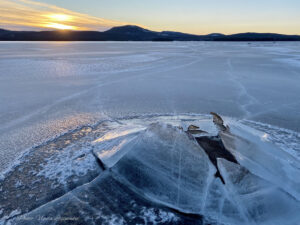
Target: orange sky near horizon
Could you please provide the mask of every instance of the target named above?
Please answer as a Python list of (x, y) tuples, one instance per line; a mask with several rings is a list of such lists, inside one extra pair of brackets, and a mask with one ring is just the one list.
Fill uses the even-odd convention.
[(110, 20), (95, 17), (54, 6), (49, 4), (37, 2), (29, 0), (17, 0), (13, 1), (7, 0), (0, 0), (0, 27), (5, 29), (20, 30), (51, 30), (55, 29), (68, 30), (106, 30), (114, 26), (126, 25), (127, 23)]

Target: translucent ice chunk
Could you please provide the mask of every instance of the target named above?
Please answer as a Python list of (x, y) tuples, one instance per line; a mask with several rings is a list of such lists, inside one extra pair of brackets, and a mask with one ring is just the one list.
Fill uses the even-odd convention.
[(134, 127), (130, 127), (126, 126), (115, 130), (113, 130), (109, 132), (103, 136), (93, 142), (94, 146), (93, 152), (102, 162), (105, 167), (108, 168), (112, 167), (115, 163), (117, 163), (119, 159), (123, 157), (123, 156), (131, 149), (126, 147), (126, 144), (133, 140), (137, 136), (140, 131), (144, 129), (145, 128), (138, 126)]
[(159, 202), (182, 211), (192, 213), (202, 213), (208, 191), (208, 185), (214, 178), (215, 169), (210, 162), (207, 156), (201, 147), (195, 142), (190, 140), (184, 132), (170, 125), (156, 123), (149, 126), (149, 128), (135, 139), (125, 146), (132, 149), (112, 168), (113, 172), (136, 191), (142, 194), (153, 201)]
[(300, 205), (298, 201), (285, 191), (271, 183), (249, 172), (248, 170), (237, 164), (232, 163), (223, 159), (218, 159), (219, 168), (226, 183), (225, 190), (228, 196), (246, 219), (246, 224), (267, 224), (274, 225), (291, 224), (296, 224), (300, 219), (299, 213), (300, 209)]
[(281, 149), (273, 145), (257, 135), (245, 126), (236, 123), (230, 125), (230, 133), (226, 132), (221, 132), (220, 135), (225, 146), (236, 158), (240, 164), (246, 168), (252, 173), (266, 180), (267, 180), (280, 187), (300, 201), (300, 161)]

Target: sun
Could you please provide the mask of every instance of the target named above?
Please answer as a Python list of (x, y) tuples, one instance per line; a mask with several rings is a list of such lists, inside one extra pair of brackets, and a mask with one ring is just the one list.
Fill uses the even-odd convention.
[(72, 16), (64, 14), (51, 14), (46, 16), (53, 21), (59, 21), (61, 22), (70, 21), (72, 20)]
[(53, 28), (63, 30), (74, 30), (78, 29), (74, 26), (67, 25), (63, 24), (55, 23), (49, 23), (45, 25), (45, 26), (49, 28)]
[(70, 25), (68, 25), (68, 22), (72, 22), (73, 21), (73, 17), (69, 15), (65, 14), (48, 14), (44, 16), (47, 18), (47, 22), (44, 23), (44, 27), (57, 29), (62, 30), (77, 30), (77, 27)]

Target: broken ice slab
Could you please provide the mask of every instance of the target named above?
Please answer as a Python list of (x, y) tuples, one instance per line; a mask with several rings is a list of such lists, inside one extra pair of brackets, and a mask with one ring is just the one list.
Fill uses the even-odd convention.
[(216, 171), (204, 151), (196, 142), (189, 139), (185, 132), (172, 126), (159, 123), (155, 123), (150, 125), (147, 130), (143, 132), (136, 138), (126, 145), (126, 148), (131, 149), (121, 160), (112, 168), (112, 172), (115, 173), (138, 193), (143, 195), (152, 201), (162, 203), (183, 212), (201, 214), (203, 210), (203, 206), (206, 198), (208, 185), (214, 179), (214, 175)]
[(189, 217), (162, 205), (153, 203), (132, 191), (128, 186), (117, 179), (108, 171), (106, 171), (91, 182), (79, 187), (63, 196), (40, 207), (29, 213), (19, 216), (8, 222), (9, 224), (24, 225), (34, 225), (38, 224), (45, 225), (51, 224), (55, 225), (66, 224), (71, 224), (75, 225), (84, 224), (179, 224), (203, 224), (203, 217), (199, 216)]
[[(66, 223), (78, 224), (93, 223), (155, 223), (184, 224), (188, 219), (194, 224), (202, 224), (203, 218), (210, 223), (238, 225), (247, 224), (293, 225), (298, 223), (299, 202), (289, 191), (270, 181), (268, 173), (272, 172), (255, 174), (256, 168), (258, 173), (270, 157), (267, 153), (256, 150), (253, 151), (254, 157), (263, 157), (256, 160), (257, 168), (243, 166), (232, 164), (224, 160), (217, 160), (221, 173), (225, 180), (225, 185), (221, 183), (220, 179), (214, 177), (215, 169), (202, 148), (197, 143), (194, 139), (189, 139), (185, 132), (173, 126), (160, 123), (156, 123), (148, 126), (146, 130), (128, 132), (128, 126), (121, 126), (106, 133), (97, 140), (101, 140), (92, 144), (93, 151), (100, 150), (101, 156), (111, 168), (101, 173), (94, 181), (81, 186), (58, 199), (50, 202), (24, 215), (15, 217), (11, 224), (37, 224), (37, 221), (27, 221), (31, 218), (42, 218), (46, 220), (40, 223), (48, 224), (52, 218), (72, 219), (76, 217), (77, 221), (66, 221)], [(241, 161), (250, 156), (245, 155), (244, 148), (248, 146), (261, 146), (264, 140), (247, 137), (244, 133), (250, 132), (248, 126), (242, 127), (238, 134), (235, 129), (236, 124), (232, 123), (232, 134), (221, 133), (224, 142), (231, 146), (231, 152)], [(292, 166), (297, 165), (297, 161), (292, 161), (289, 155), (285, 157), (285, 152), (278, 152), (275, 158), (287, 159)], [(239, 147), (235, 145), (239, 139), (246, 140), (248, 145)], [(62, 221), (51, 221), (55, 224), (62, 224)], [(118, 153), (123, 153), (111, 161)], [(287, 175), (283, 173), (278, 179)], [(192, 214), (187, 217), (187, 212)]]
[[(226, 185), (224, 185), (225, 193), (223, 195), (228, 197), (234, 204), (241, 214), (245, 219), (245, 224), (256, 224), (283, 225), (281, 224), (289, 225), (293, 225), (299, 222), (300, 203), (292, 196), (284, 190), (265, 180), (251, 173), (246, 169), (239, 165), (235, 164), (223, 159), (218, 159), (219, 168), (224, 179), (225, 179)], [(223, 222), (228, 221), (230, 218), (223, 212), (221, 216)]]
[(99, 158), (99, 159), (105, 168), (109, 168), (116, 164), (130, 149), (125, 147), (127, 143), (131, 142), (139, 133), (146, 128), (142, 126), (121, 126), (118, 128), (110, 131), (101, 137), (92, 142), (94, 146), (93, 151), (94, 155)]
[(291, 155), (287, 153), (278, 147), (260, 137), (260, 133), (256, 132), (256, 131), (238, 123), (232, 123), (230, 126), (230, 132), (219, 132), (224, 145), (236, 158), (240, 164), (246, 168), (252, 173), (264, 179), (269, 181), (278, 186), (293, 196), (298, 200), (300, 200), (300, 161)]

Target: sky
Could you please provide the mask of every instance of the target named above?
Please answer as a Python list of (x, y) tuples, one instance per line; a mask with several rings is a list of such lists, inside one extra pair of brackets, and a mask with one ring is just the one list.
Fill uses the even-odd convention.
[(127, 24), (137, 25), (157, 31), (167, 30), (198, 34), (219, 33), (228, 34), (246, 32), (267, 32), (291, 34), (300, 34), (300, 0), (171, 0), (78, 0), (0, 0), (0, 28), (19, 30), (45, 30), (58, 29), (81, 30), (106, 30), (114, 26), (119, 26)]

